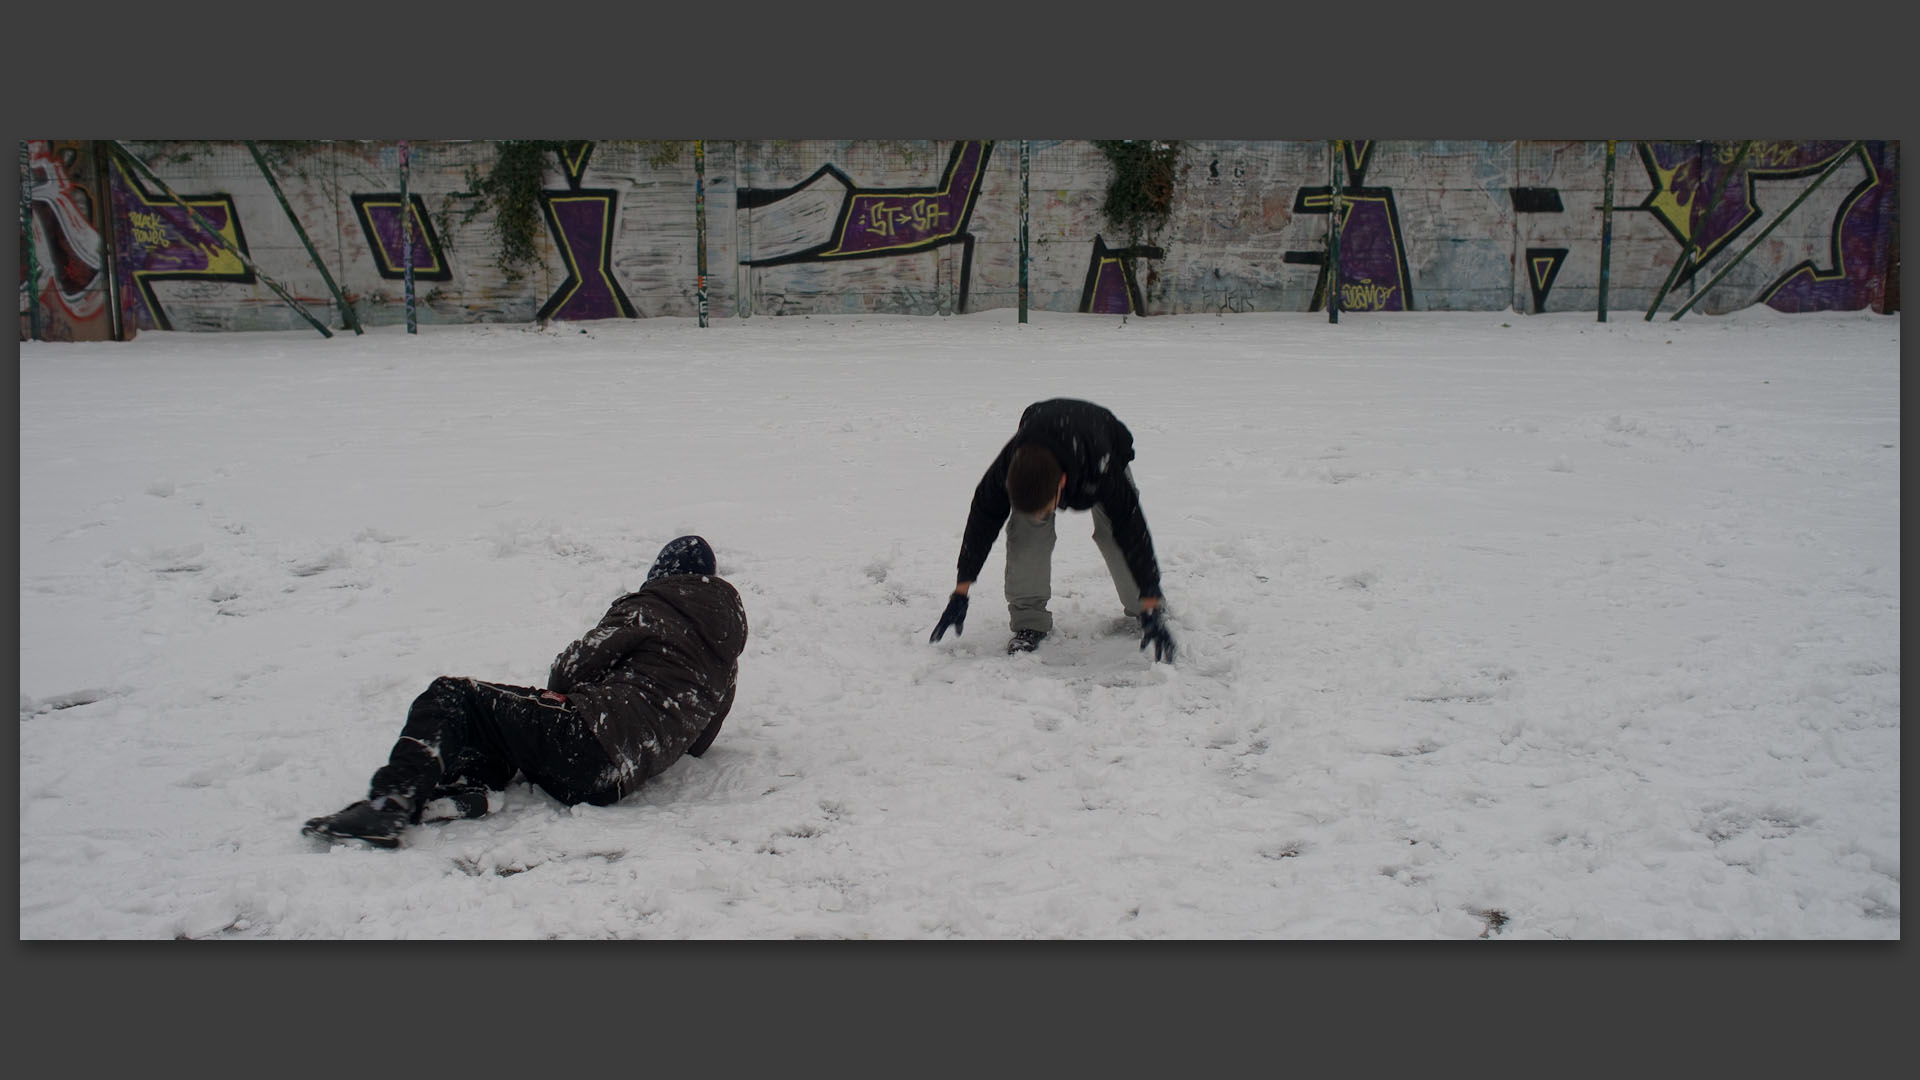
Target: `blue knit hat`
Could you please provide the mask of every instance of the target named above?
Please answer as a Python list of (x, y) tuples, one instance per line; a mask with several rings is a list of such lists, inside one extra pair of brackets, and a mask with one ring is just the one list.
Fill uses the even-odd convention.
[(685, 535), (669, 541), (661, 550), (647, 575), (647, 581), (660, 577), (678, 574), (696, 574), (711, 575), (715, 573), (716, 563), (714, 552), (704, 539), (696, 535)]

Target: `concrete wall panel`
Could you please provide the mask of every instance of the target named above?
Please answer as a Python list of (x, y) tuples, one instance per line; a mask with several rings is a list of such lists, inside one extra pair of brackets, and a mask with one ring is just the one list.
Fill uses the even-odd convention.
[[(406, 313), (401, 223), (413, 222), (414, 316), (421, 323), (687, 317), (698, 313), (700, 193), (704, 194), (707, 302), (712, 317), (873, 312), (937, 315), (1017, 307), (1020, 296), (1020, 142), (985, 140), (776, 140), (707, 142), (700, 172), (689, 141), (568, 142), (544, 153), (533, 261), (513, 274), (502, 266), (494, 212), (471, 189), (499, 158), (499, 144), (472, 140), (411, 143), (405, 217), (396, 143), (342, 141), (258, 144), (314, 251), (311, 255), (243, 142), (134, 142), (125, 145), (247, 257), (251, 270), (135, 169), (94, 162), (99, 265), (112, 265), (121, 322), (136, 329), (281, 330), (307, 326), (262, 274), (331, 326), (344, 325), (343, 300), (363, 325), (395, 325)], [(1666, 288), (1663, 314), (1691, 300), (1739, 257), (1695, 309), (1715, 314), (1765, 302), (1782, 311), (1897, 309), (1897, 143), (1808, 140), (1738, 142), (1615, 143), (1610, 243), (1605, 244), (1609, 312), (1643, 313)], [(1141, 315), (1324, 309), (1330, 297), (1328, 245), (1336, 151), (1329, 141), (1203, 140), (1182, 143), (1169, 217), (1142, 236), (1122, 235), (1103, 210), (1113, 166), (1092, 141), (1038, 139), (1027, 144), (1028, 305), (1031, 310)], [(1607, 144), (1599, 141), (1350, 140), (1340, 146), (1340, 307), (1356, 316), (1426, 310), (1597, 311), (1600, 295)], [(54, 262), (50, 180), (31, 249)], [(23, 334), (30, 295), (50, 305), (45, 272), (30, 290), (22, 263)], [(58, 336), (107, 321), (98, 314), (48, 322)], [(342, 293), (332, 295), (315, 255)]]

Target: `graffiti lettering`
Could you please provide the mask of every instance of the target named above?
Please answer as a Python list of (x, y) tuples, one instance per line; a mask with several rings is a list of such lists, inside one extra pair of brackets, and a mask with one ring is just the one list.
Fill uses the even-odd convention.
[[(1755, 142), (1749, 146), (1746, 162), (1749, 166), (1768, 167), (1779, 167), (1790, 163), (1799, 153), (1800, 145), (1788, 142)], [(1721, 165), (1731, 164), (1737, 153), (1737, 144), (1725, 143), (1716, 145), (1715, 157)]]
[(167, 236), (161, 215), (134, 210), (128, 213), (128, 218), (136, 242), (151, 249), (167, 246)]
[(896, 236), (905, 231), (924, 233), (939, 230), (942, 221), (950, 215), (937, 198), (912, 199), (903, 206), (883, 201), (873, 202), (863, 227), (882, 236)]
[(1341, 286), (1342, 305), (1349, 310), (1360, 310), (1383, 311), (1398, 286), (1375, 285), (1370, 278), (1364, 278), (1358, 283), (1343, 282)]

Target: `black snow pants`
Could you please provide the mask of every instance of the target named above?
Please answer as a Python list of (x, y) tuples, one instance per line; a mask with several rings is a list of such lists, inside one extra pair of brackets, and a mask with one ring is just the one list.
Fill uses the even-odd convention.
[(504, 789), (519, 773), (564, 804), (607, 805), (618, 800), (609, 756), (578, 710), (538, 688), (503, 685), (470, 678), (441, 676), (414, 700), (388, 763), (373, 774), (368, 796), (399, 795), (408, 797), (417, 810), (442, 791), (476, 783), (492, 790)]

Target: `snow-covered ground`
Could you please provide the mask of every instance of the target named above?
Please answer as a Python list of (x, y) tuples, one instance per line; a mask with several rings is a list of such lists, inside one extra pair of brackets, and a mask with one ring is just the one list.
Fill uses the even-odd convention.
[[(22, 344), (20, 364), (20, 930), (22, 938), (1332, 938), (1343, 939), (1898, 938), (1900, 925), (1899, 320), (1870, 314), (1784, 316), (1757, 309), (1678, 322), (1486, 313), (1189, 317), (807, 317), (456, 327), (317, 335), (144, 333), (128, 344)], [(496, 795), (491, 817), (414, 829), (398, 852), (319, 845), (299, 824), (362, 796), (415, 694), (439, 673), (538, 684), (554, 655), (640, 577), (663, 541), (701, 532), (746, 600), (751, 629), (736, 706), (717, 744), (618, 806), (566, 808), (523, 784)], [(1082, 513), (1065, 515), (1055, 566), (1057, 632), (1037, 654), (1008, 657), (997, 544), (962, 637), (927, 642), (949, 590), (971, 489), (1029, 402), (1058, 394), (1102, 402), (1129, 424), (1181, 655), (1158, 666), (1110, 628), (1119, 610)]]

